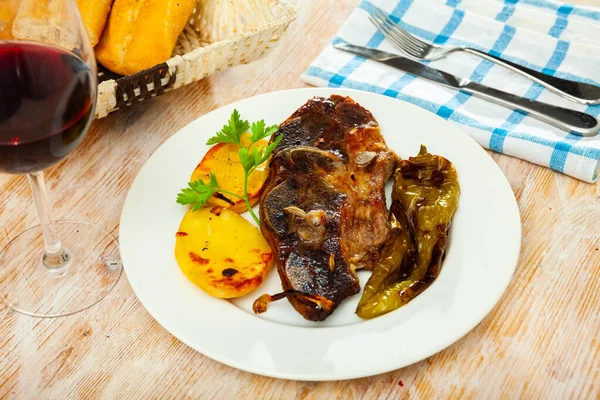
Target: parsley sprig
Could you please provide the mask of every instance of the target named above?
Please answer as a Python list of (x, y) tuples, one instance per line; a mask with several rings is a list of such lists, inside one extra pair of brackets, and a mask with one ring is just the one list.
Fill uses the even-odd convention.
[[(211, 172), (209, 182), (205, 182), (201, 179), (188, 183), (188, 187), (181, 190), (177, 197), (177, 203), (184, 205), (191, 205), (193, 211), (197, 211), (213, 196), (218, 193), (224, 194), (243, 199), (246, 204), (248, 210), (256, 223), (260, 225), (260, 221), (253, 210), (248, 197), (248, 179), (258, 166), (268, 160), (271, 154), (282, 139), (282, 135), (277, 136), (273, 142), (261, 148), (251, 146), (255, 143), (271, 136), (278, 130), (277, 125), (267, 126), (264, 119), (251, 124), (246, 120), (242, 120), (238, 111), (234, 109), (227, 124), (207, 141), (207, 145), (222, 143), (235, 144), (240, 146), (238, 153), (239, 158), (244, 171), (244, 191), (243, 195), (230, 192), (221, 188), (215, 175)], [(242, 134), (246, 133), (250, 128), (251, 134), (248, 145), (244, 145), (241, 140)]]

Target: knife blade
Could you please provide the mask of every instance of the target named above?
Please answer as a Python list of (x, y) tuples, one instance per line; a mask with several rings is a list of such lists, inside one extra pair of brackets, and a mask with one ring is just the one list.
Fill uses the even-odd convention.
[(447, 87), (464, 91), (480, 98), (507, 108), (520, 110), (532, 117), (576, 135), (588, 137), (595, 136), (600, 129), (600, 124), (597, 119), (590, 115), (582, 112), (553, 105), (521, 97), (474, 82), (467, 78), (461, 78), (447, 72), (436, 69), (397, 54), (390, 53), (375, 49), (344, 43), (338, 43), (333, 46), (338, 49), (358, 55), (368, 59), (382, 63), (399, 70)]

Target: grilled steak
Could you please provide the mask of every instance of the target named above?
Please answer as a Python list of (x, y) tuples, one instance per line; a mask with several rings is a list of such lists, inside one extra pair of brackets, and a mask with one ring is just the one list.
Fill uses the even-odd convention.
[(284, 293), (275, 297), (263, 296), (255, 303), (255, 312), (265, 311), (267, 302), (286, 296), (299, 313), (309, 320), (321, 321), (328, 317), (343, 299), (359, 292), (360, 288), (355, 270), (361, 268), (372, 269), (379, 255), (379, 250), (389, 234), (388, 213), (385, 203), (384, 187), (392, 172), (397, 157), (386, 145), (377, 123), (371, 113), (349, 98), (334, 95), (329, 98), (313, 98), (280, 125), (277, 135), (284, 135), (273, 155), (270, 168), (270, 177), (260, 202), (261, 230), (274, 251)]

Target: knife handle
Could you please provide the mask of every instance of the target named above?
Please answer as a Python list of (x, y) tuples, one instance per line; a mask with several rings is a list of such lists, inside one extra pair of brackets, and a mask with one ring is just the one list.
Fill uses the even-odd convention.
[(560, 107), (518, 96), (476, 83), (469, 80), (469, 82), (460, 86), (460, 89), (490, 102), (512, 109), (517, 109), (525, 112), (530, 116), (561, 129), (579, 136), (591, 137), (596, 135), (600, 129), (600, 124), (598, 120), (591, 115), (578, 111)]
[(600, 104), (600, 87), (595, 86), (590, 84), (572, 81), (552, 76), (520, 65), (472, 48), (459, 48), (467, 53), (472, 54), (504, 67), (511, 71), (521, 75), (543, 86), (549, 90), (570, 100), (576, 102), (583, 104)]

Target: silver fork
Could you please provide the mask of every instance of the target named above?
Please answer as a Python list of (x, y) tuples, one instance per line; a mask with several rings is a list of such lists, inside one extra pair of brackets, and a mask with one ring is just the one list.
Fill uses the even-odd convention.
[(395, 47), (412, 57), (423, 60), (437, 60), (457, 51), (462, 51), (477, 56), (504, 67), (511, 71), (521, 75), (574, 102), (585, 104), (600, 104), (600, 88), (590, 84), (576, 82), (548, 75), (543, 73), (466, 46), (441, 46), (425, 42), (403, 29), (397, 24), (382, 10), (376, 7), (369, 17), (371, 21)]

